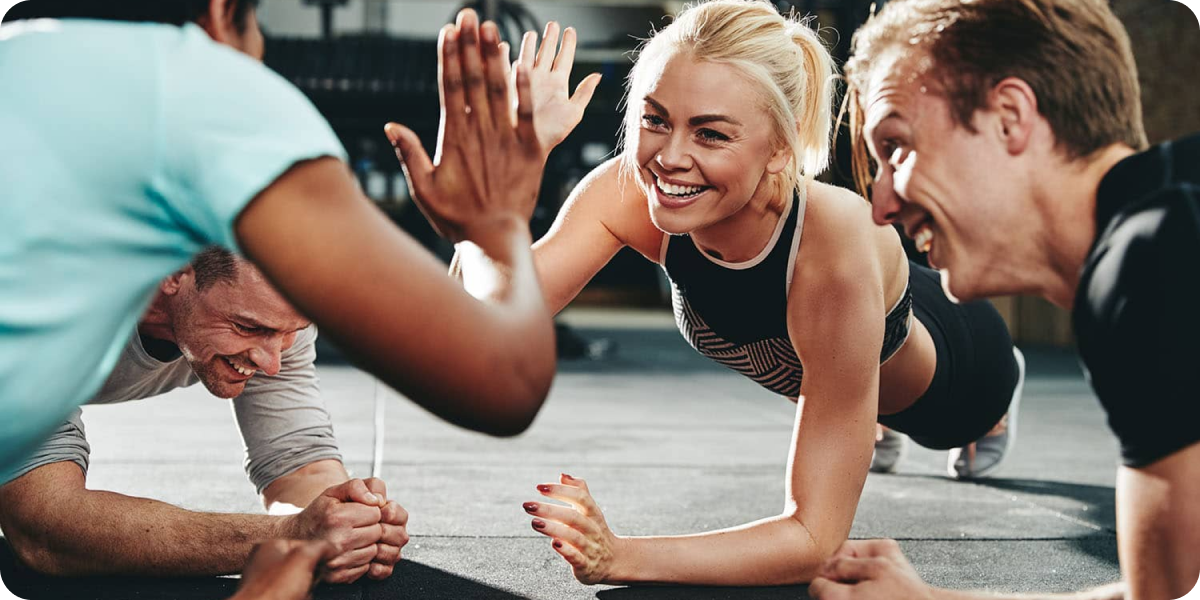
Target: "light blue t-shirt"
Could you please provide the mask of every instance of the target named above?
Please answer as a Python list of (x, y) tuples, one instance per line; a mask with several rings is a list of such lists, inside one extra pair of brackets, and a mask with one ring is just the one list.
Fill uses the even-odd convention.
[(345, 158), (345, 151), (325, 120), (296, 88), (252, 58), (212, 41), (200, 27), (73, 20), (40, 20), (0, 27), (0, 476), (100, 389), (161, 279), (185, 265), (193, 254), (212, 243), (236, 249), (232, 225), (247, 203), (298, 161), (326, 156)]

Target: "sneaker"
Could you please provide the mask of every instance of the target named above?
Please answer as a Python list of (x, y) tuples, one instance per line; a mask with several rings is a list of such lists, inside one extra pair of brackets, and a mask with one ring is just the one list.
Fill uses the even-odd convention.
[(905, 453), (907, 448), (907, 436), (888, 428), (876, 425), (883, 431), (876, 442), (870, 467), (870, 471), (876, 473), (894, 473), (898, 464)]
[(1024, 386), (1026, 370), (1024, 357), (1020, 350), (1014, 346), (1013, 351), (1018, 367), (1018, 381), (1015, 387), (1008, 411), (990, 432), (970, 446), (950, 450), (947, 462), (947, 470), (950, 476), (957, 479), (971, 479), (985, 477), (992, 473), (1000, 466), (1015, 441), (1019, 408)]

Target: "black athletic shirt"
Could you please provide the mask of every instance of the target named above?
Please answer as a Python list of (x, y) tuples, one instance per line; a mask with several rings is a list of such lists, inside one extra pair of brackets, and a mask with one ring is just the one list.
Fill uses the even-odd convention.
[(1098, 189), (1096, 213), (1097, 237), (1082, 270), (1073, 313), (1079, 351), (1092, 386), (1108, 414), (1109, 425), (1119, 438), (1124, 464), (1141, 468), (1200, 440), (1200, 134), (1156, 146), (1119, 162), (1104, 176)]
[[(798, 196), (793, 198), (787, 216), (778, 223), (772, 239), (760, 255), (744, 263), (729, 263), (711, 257), (701, 251), (689, 235), (666, 236), (661, 262), (672, 285), (672, 301), (677, 325), (688, 342), (701, 354), (743, 374), (768, 389), (790, 398), (799, 395), (803, 369), (790, 338), (787, 326), (787, 298), (803, 224), (805, 197)], [(903, 345), (909, 333), (912, 301), (911, 285), (885, 317), (885, 335), (880, 361), (885, 361)]]

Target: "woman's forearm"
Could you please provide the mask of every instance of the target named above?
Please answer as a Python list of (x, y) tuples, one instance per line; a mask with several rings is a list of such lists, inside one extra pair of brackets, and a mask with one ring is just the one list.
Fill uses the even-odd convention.
[(733, 528), (693, 535), (620, 538), (611, 575), (605, 583), (664, 583), (710, 585), (784, 585), (808, 582), (813, 578), (822, 563), (838, 544), (832, 541), (823, 547), (816, 543), (803, 523), (790, 515), (780, 515)]

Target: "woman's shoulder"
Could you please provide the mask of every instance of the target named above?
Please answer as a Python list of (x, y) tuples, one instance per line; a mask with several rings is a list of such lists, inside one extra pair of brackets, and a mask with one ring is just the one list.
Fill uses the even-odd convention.
[(850, 190), (821, 182), (814, 181), (807, 184), (807, 196), (803, 239), (814, 241), (810, 246), (821, 246), (820, 251), (840, 253), (846, 247), (856, 243), (861, 244), (870, 242), (875, 235), (877, 227), (873, 222), (869, 203), (859, 195)]
[(645, 205), (646, 199), (644, 194), (633, 177), (637, 175), (628, 172), (624, 167), (620, 156), (615, 156), (598, 165), (584, 177), (572, 192), (571, 197), (589, 201), (594, 198), (598, 198), (602, 202), (608, 202), (614, 200), (621, 200), (622, 204), (630, 202)]
[(820, 182), (809, 182), (807, 190), (807, 201), (800, 245), (795, 262), (793, 281), (801, 285), (792, 285), (792, 296), (805, 294), (806, 290), (819, 294), (824, 290), (842, 286), (860, 286), (873, 280), (881, 285), (892, 265), (899, 261), (903, 251), (895, 232), (891, 227), (880, 227), (873, 222), (869, 204), (859, 195), (849, 190)]
[(644, 192), (636, 180), (636, 174), (625, 169), (621, 163), (621, 156), (616, 156), (598, 166), (580, 181), (568, 200), (567, 207), (570, 217), (594, 218), (598, 220), (626, 245), (630, 246), (654, 262), (658, 261), (664, 234), (654, 226), (649, 216), (648, 201)]

